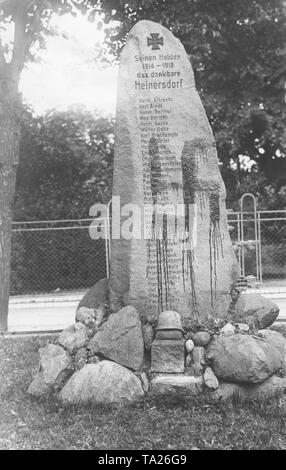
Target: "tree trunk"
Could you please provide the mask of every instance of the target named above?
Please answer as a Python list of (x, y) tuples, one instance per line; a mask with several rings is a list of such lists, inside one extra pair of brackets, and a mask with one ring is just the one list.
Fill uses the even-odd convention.
[(0, 334), (7, 330), (8, 307), (9, 297), (10, 275), (11, 244), (12, 228), (12, 207), (15, 189), (16, 172), (19, 150), (19, 132), (20, 130), (15, 108), (11, 102), (7, 106), (7, 102), (0, 101)]
[[(0, 333), (7, 330), (8, 307), (9, 295), (12, 223), (12, 206), (14, 197), (17, 165), (19, 156), (20, 124), (21, 100), (18, 91), (19, 79), (30, 47), (34, 39), (34, 33), (39, 30), (42, 14), (46, 8), (46, 2), (41, 2), (39, 7), (33, 2), (27, 0), (19, 2), (3, 2), (12, 5), (7, 18), (14, 23), (14, 34), (12, 58), (8, 60), (0, 37)], [(4, 12), (6, 16), (6, 6)]]

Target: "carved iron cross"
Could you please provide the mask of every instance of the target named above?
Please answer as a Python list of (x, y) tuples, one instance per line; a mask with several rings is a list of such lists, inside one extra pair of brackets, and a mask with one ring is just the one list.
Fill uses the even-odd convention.
[(151, 35), (151, 39), (149, 36), (147, 39), (147, 44), (148, 46), (152, 46), (152, 50), (159, 50), (161, 45), (162, 47), (164, 43), (163, 37), (159, 37), (159, 34), (157, 33), (152, 33)]

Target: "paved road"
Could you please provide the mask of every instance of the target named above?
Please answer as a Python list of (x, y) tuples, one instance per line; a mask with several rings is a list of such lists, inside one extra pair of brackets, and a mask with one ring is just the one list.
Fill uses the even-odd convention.
[[(82, 295), (65, 296), (70, 300), (64, 300), (64, 295), (60, 300), (50, 297), (43, 297), (33, 301), (32, 298), (11, 299), (9, 308), (8, 329), (9, 333), (18, 332), (26, 332), (49, 331), (61, 330), (74, 323), (75, 312), (78, 302)], [(279, 320), (286, 321), (286, 293), (263, 294), (269, 298), (273, 298), (280, 308)]]
[(22, 303), (10, 304), (9, 308), (8, 325), (8, 332), (48, 331), (61, 330), (74, 323), (76, 307), (78, 303), (77, 301), (59, 302), (53, 301), (55, 302), (48, 302)]

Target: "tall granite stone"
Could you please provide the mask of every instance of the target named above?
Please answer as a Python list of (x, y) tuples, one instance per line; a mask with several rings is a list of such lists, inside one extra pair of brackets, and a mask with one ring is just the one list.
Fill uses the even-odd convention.
[[(115, 139), (115, 153), (113, 185), (111, 268), (109, 296), (112, 310), (116, 311), (124, 305), (133, 305), (143, 316), (152, 313), (156, 318), (162, 310), (176, 310), (181, 316), (203, 324), (210, 316), (225, 317), (230, 301), (230, 289), (237, 275), (237, 263), (228, 232), (225, 203), (225, 187), (220, 174), (214, 138), (200, 99), (195, 87), (193, 70), (183, 46), (168, 30), (159, 24), (145, 20), (137, 23), (130, 32), (121, 55), (118, 88)], [(168, 216), (156, 215), (152, 212), (156, 204), (169, 211)], [(175, 217), (169, 217), (175, 209)], [(121, 220), (118, 214), (121, 206)]]

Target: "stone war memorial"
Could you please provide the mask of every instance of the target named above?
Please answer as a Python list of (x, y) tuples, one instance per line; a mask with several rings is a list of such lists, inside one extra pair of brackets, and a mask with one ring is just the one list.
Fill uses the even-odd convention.
[(39, 369), (28, 389), (29, 394), (40, 397), (55, 391), (64, 404), (112, 403), (138, 400), (146, 394), (183, 393), (187, 395), (208, 394), (215, 399), (226, 399), (238, 394), (245, 399), (273, 394), (286, 388), (286, 341), (281, 334), (270, 328), (280, 312), (277, 305), (260, 295), (245, 293), (238, 283), (238, 265), (228, 231), (225, 202), (225, 188), (220, 173), (214, 137), (195, 85), (193, 70), (183, 46), (165, 27), (151, 21), (140, 21), (131, 29), (121, 55), (118, 85), (112, 203), (110, 278), (101, 280), (87, 292), (77, 307), (74, 324), (64, 330), (55, 341), (40, 349)]
[[(237, 264), (228, 233), (225, 204), (225, 189), (219, 170), (214, 138), (195, 86), (193, 70), (182, 45), (170, 32), (158, 25), (145, 21), (137, 24), (132, 30), (121, 56), (116, 121), (116, 142), (113, 184), (113, 196), (120, 196), (121, 205), (133, 203), (145, 216), (144, 225), (139, 232), (140, 239), (112, 239), (110, 293), (112, 306), (132, 304), (143, 317), (152, 314), (157, 317), (161, 310), (176, 310), (182, 318), (201, 325), (208, 317), (218, 316), (225, 317), (229, 306), (229, 293), (236, 277)], [(167, 223), (156, 224), (150, 209), (156, 204), (168, 213)], [(179, 230), (186, 231), (189, 237), (189, 246), (183, 245)], [(177, 224), (179, 233), (171, 234), (173, 221)], [(163, 219), (157, 214), (157, 222)]]

